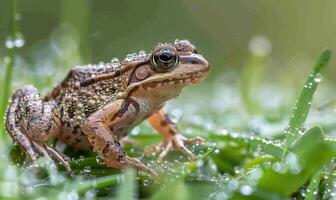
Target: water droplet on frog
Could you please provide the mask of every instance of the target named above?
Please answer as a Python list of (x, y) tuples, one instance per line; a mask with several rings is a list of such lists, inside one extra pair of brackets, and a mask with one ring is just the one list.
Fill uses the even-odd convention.
[(118, 58), (112, 58), (111, 60), (111, 64), (118, 64), (120, 62)]
[(319, 73), (314, 76), (314, 81), (318, 83), (322, 81), (323, 78), (321, 74)]
[(138, 55), (141, 56), (147, 55), (145, 54), (147, 53), (143, 50), (139, 51)]
[(134, 55), (132, 54), (127, 54), (126, 57), (126, 59), (133, 59)]

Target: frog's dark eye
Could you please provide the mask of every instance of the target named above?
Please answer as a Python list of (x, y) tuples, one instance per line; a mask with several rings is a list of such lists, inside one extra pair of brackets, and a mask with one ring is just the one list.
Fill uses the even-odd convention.
[(161, 72), (166, 72), (171, 70), (177, 65), (178, 61), (178, 56), (176, 50), (173, 48), (168, 46), (166, 47), (160, 47), (154, 50), (153, 54), (151, 57), (151, 63), (154, 70)]

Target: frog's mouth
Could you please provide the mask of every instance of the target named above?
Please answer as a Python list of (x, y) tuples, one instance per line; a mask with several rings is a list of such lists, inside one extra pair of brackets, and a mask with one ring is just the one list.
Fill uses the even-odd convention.
[(204, 74), (208, 72), (199, 72), (197, 73), (196, 73), (192, 76), (184, 77), (180, 77), (176, 78), (168, 75), (162, 76), (158, 76), (156, 75), (141, 82), (140, 82), (133, 84), (126, 89), (123, 96), (124, 98), (128, 96), (131, 92), (132, 90), (140, 87), (149, 92), (153, 91), (156, 89), (161, 89), (168, 88), (179, 91), (181, 89), (185, 86), (191, 84), (196, 84), (202, 82), (202, 80), (204, 80), (206, 76)]

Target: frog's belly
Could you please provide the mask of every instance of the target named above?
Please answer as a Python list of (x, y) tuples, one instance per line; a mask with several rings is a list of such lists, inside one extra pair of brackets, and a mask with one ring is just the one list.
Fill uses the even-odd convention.
[(92, 148), (91, 144), (90, 143), (87, 138), (87, 137), (81, 129), (81, 127), (70, 127), (64, 126), (62, 130), (62, 132), (58, 137), (58, 139), (65, 143), (66, 145), (78, 150), (91, 150)]
[[(92, 150), (92, 147), (86, 136), (82, 130), (81, 127), (69, 127), (65, 126), (64, 128), (63, 126), (62, 132), (58, 137), (58, 139), (65, 143), (66, 145), (79, 150)], [(127, 135), (132, 129), (138, 125), (143, 121), (150, 115), (152, 114), (152, 112), (145, 115), (137, 118), (137, 120), (130, 121), (129, 123), (123, 124), (116, 124), (113, 126), (109, 127), (111, 131), (111, 133), (115, 134), (118, 138), (121, 138)]]
[[(157, 105), (141, 100), (136, 101), (139, 105), (139, 109), (138, 113), (133, 106), (130, 106), (128, 112), (127, 110), (128, 115), (122, 120), (118, 122), (113, 123), (113, 125), (109, 127), (111, 131), (111, 133), (115, 135), (119, 138), (126, 136), (134, 127), (138, 125), (147, 118), (163, 106), (161, 104)], [(59, 139), (69, 146), (76, 149), (83, 150), (88, 150), (92, 149), (92, 147), (86, 136), (82, 130), (80, 126), (76, 127), (69, 127), (65, 125), (63, 128), (62, 134), (59, 135), (58, 138)]]

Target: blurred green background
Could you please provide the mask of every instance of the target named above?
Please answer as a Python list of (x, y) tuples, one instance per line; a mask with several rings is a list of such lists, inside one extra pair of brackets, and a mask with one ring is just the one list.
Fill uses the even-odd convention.
[[(307, 62), (316, 57), (321, 50), (326, 47), (335, 49), (336, 14), (334, 10), (336, 2), (331, 0), (319, 1), (310, 0), (302, 1), (285, 0), (281, 1), (271, 0), (258, 0), (254, 1), (246, 0), (227, 1), (219, 0), (203, 1), (199, 0), (165, 1), (110, 0), (94, 1), (81, 0), (67, 1), (55, 1), (33, 0), (29, 1), (19, 1), (18, 9), (21, 14), (19, 23), (20, 29), (26, 40), (26, 45), (19, 50), (26, 62), (36, 62), (33, 54), (49, 45), (52, 45), (55, 40), (70, 34), (74, 39), (81, 57), (80, 63), (108, 61), (114, 56), (123, 57), (128, 53), (143, 49), (150, 50), (156, 42), (171, 41), (177, 38), (189, 38), (210, 61), (213, 67), (213, 71), (220, 75), (227, 68), (239, 69), (243, 66), (248, 55), (248, 44), (253, 37), (260, 35), (267, 37), (272, 45), (272, 67), (279, 72), (295, 67), (296, 63), (303, 60)], [(1, 0), (0, 15), (0, 41), (4, 41), (9, 34), (11, 14), (11, 0)], [(5, 53), (4, 45), (1, 45), (1, 56)], [(48, 59), (51, 63), (55, 55), (49, 55)], [(68, 68), (72, 66), (62, 65), (57, 68)], [(24, 69), (30, 65), (23, 65)]]

